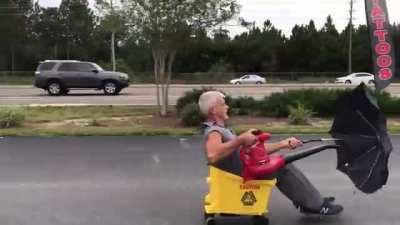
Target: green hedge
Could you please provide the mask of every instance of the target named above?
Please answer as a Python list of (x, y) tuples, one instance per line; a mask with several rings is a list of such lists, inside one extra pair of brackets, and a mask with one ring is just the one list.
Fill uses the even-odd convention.
[[(336, 110), (338, 105), (338, 99), (342, 96), (349, 93), (351, 89), (342, 90), (338, 89), (304, 89), (302, 90), (292, 90), (281, 93), (274, 93), (264, 99), (257, 104), (260, 110), (260, 114), (264, 116), (281, 117), (287, 117), (289, 114), (289, 106), (296, 107), (298, 103), (304, 106), (304, 107), (313, 111), (317, 117), (332, 117), (336, 114)], [(400, 99), (395, 97), (391, 97), (389, 93), (384, 92), (377, 95), (377, 97), (379, 106), (386, 115), (391, 116), (400, 115)], [(257, 111), (257, 108), (253, 109)]]
[(185, 92), (184, 96), (180, 97), (177, 101), (176, 108), (179, 115), (181, 114), (185, 106), (192, 103), (196, 103), (197, 105), (200, 95), (204, 92), (214, 90), (213, 88), (208, 87), (204, 87), (201, 89), (194, 89), (190, 91)]
[[(304, 89), (300, 90), (291, 90), (280, 93), (274, 93), (266, 97), (262, 100), (256, 100), (251, 97), (245, 97), (233, 98), (229, 96), (226, 96), (227, 103), (230, 107), (230, 115), (257, 115), (273, 117), (288, 117), (290, 113), (289, 110), (290, 107), (295, 108), (300, 104), (306, 109), (312, 111), (314, 116), (325, 117), (332, 117), (335, 115), (338, 102), (337, 100), (342, 96), (350, 92), (351, 89), (342, 90), (338, 89)], [(176, 107), (181, 118), (191, 118), (196, 121), (201, 121), (200, 116), (194, 118), (192, 114), (194, 114), (193, 105), (191, 107), (192, 110), (183, 111), (186, 105), (190, 104), (197, 104), (199, 96), (205, 91), (212, 89), (208, 88), (204, 88), (200, 90), (196, 89), (185, 93), (185, 95), (178, 100)], [(386, 115), (391, 116), (400, 115), (400, 98), (391, 97), (389, 93), (384, 92), (377, 95), (379, 106)], [(199, 125), (199, 122), (195, 122), (191, 125)], [(185, 122), (185, 124), (189, 124), (191, 122)], [(185, 115), (189, 113), (192, 115)]]
[(196, 126), (200, 125), (203, 121), (204, 119), (201, 115), (200, 110), (197, 103), (192, 103), (185, 105), (181, 113), (182, 116), (181, 119), (182, 124), (186, 126)]
[(316, 115), (324, 117), (329, 117), (334, 115), (334, 110), (337, 105), (337, 99), (341, 96), (349, 92), (351, 90), (344, 90), (336, 89), (332, 90), (328, 89), (304, 89), (302, 90), (292, 90), (286, 91), (282, 93), (273, 93), (268, 97), (264, 98), (262, 105), (261, 114), (265, 116), (283, 117), (287, 117), (289, 115), (289, 111), (288, 106), (295, 107), (298, 103), (302, 104), (305, 108), (310, 109), (316, 113)]
[(391, 97), (389, 93), (385, 92), (384, 92), (377, 96), (379, 106), (387, 116), (399, 116), (400, 114), (400, 98), (392, 97)]

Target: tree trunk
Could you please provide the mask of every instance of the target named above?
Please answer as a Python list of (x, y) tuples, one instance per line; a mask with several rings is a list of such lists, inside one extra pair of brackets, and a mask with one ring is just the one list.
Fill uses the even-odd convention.
[(10, 48), (11, 52), (11, 74), (12, 76), (15, 69), (15, 50), (13, 45), (11, 45), (11, 50)]
[(175, 50), (169, 51), (161, 49), (153, 49), (154, 69), (156, 83), (157, 95), (157, 103), (159, 110), (161, 116), (168, 116), (168, 108), (169, 104), (168, 100), (169, 94), (169, 85), (171, 81), (172, 67), (173, 62), (175, 58), (176, 52)]
[(113, 71), (116, 71), (115, 53), (115, 32), (112, 32), (111, 39), (111, 57), (113, 69)]
[(161, 106), (160, 115), (163, 116), (167, 116), (167, 105), (165, 105), (165, 99), (166, 81), (166, 75), (165, 71), (166, 67), (166, 55), (165, 51), (161, 51), (160, 58), (160, 74), (161, 92), (161, 97), (160, 95), (161, 102)]
[(166, 85), (165, 100), (165, 104), (168, 108), (169, 102), (169, 86), (171, 81), (172, 71), (172, 66), (175, 58), (176, 52), (174, 49), (172, 52), (170, 52), (168, 59), (168, 65), (167, 80)]
[(67, 50), (66, 48), (67, 60), (71, 59), (70, 58), (70, 43), (68, 39), (67, 41)]
[(58, 59), (58, 45), (59, 44), (55, 43), (54, 48), (54, 59)]
[(157, 105), (160, 111), (161, 106), (160, 108), (159, 87), (159, 56), (158, 58), (159, 53), (155, 50), (153, 50), (153, 52), (154, 68), (155, 81), (156, 87)]

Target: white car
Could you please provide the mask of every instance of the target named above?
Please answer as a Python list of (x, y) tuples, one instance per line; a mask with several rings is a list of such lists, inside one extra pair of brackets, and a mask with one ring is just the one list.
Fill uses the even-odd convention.
[(247, 74), (237, 79), (230, 80), (230, 83), (233, 84), (239, 85), (240, 84), (264, 84), (266, 83), (266, 79), (257, 75), (253, 74)]
[(336, 79), (335, 83), (339, 83), (350, 84), (358, 85), (362, 82), (364, 82), (366, 84), (370, 84), (370, 85), (374, 84), (374, 75), (369, 73), (361, 72), (357, 72), (359, 73), (353, 73), (349, 75), (342, 77), (336, 78)]

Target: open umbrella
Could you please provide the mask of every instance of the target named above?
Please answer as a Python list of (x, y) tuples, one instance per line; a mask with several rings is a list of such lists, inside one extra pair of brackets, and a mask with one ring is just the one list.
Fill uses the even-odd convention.
[(362, 83), (349, 94), (339, 99), (340, 104), (331, 129), (330, 134), (335, 138), (342, 139), (336, 142), (339, 147), (337, 150), (337, 169), (348, 175), (357, 188), (365, 193), (372, 193), (376, 191), (386, 184), (388, 177), (388, 159), (393, 147), (387, 133), (386, 124), (386, 117), (380, 110), (377, 104), (376, 99), (363, 83)]

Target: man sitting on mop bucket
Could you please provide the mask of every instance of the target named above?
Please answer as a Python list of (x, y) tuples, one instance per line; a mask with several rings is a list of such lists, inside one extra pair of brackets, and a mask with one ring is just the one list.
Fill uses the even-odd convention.
[[(228, 112), (229, 107), (225, 102), (224, 95), (217, 91), (209, 91), (204, 93), (200, 96), (198, 104), (201, 112), (206, 118), (203, 124), (205, 141), (205, 148), (207, 159), (209, 164), (217, 168), (239, 176), (242, 176), (242, 163), (240, 159), (240, 147), (252, 145), (256, 142), (256, 137), (253, 129), (247, 131), (237, 136), (234, 132), (225, 126), (225, 122), (229, 119)], [(340, 213), (344, 208), (340, 205), (333, 203), (334, 197), (323, 197), (320, 193), (310, 182), (301, 171), (292, 164), (287, 164), (272, 175), (268, 175), (263, 179), (277, 179), (276, 187), (299, 209), (301, 213), (309, 214), (330, 215), (335, 215)], [(291, 137), (278, 142), (265, 144), (269, 154), (285, 148), (294, 149), (302, 145), (302, 142), (295, 138)]]

